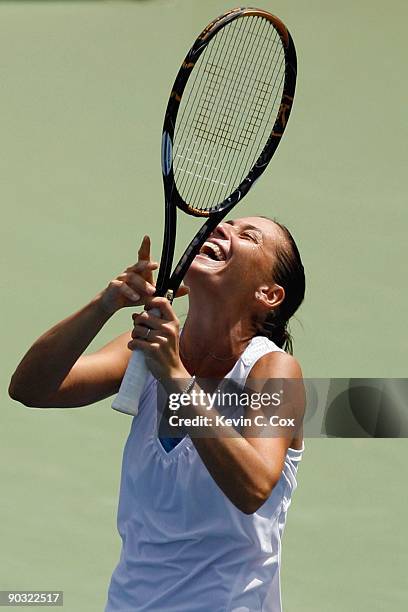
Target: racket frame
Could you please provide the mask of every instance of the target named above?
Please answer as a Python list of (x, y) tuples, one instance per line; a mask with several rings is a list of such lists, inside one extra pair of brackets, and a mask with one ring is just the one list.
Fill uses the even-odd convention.
[[(161, 157), (165, 202), (165, 220), (162, 253), (156, 287), (156, 295), (166, 296), (171, 302), (189, 266), (202, 245), (215, 228), (235, 205), (245, 196), (266, 168), (280, 141), (289, 118), (295, 93), (297, 70), (297, 61), (296, 52), (292, 37), (286, 27), (280, 19), (266, 11), (254, 8), (236, 8), (214, 19), (200, 34), (186, 56), (177, 75), (172, 88), (165, 115), (162, 133), (162, 153)], [(249, 173), (228, 198), (218, 205), (217, 209), (209, 212), (189, 206), (179, 194), (174, 178), (172, 153), (175, 128), (182, 95), (196, 63), (208, 44), (217, 33), (234, 19), (253, 16), (263, 17), (270, 21), (279, 35), (283, 46), (285, 57), (285, 76), (280, 107), (272, 130), (260, 155)], [(174, 252), (177, 220), (176, 207), (192, 216), (209, 217), (194, 237), (171, 274)]]
[[(266, 168), (280, 141), (290, 115), (296, 86), (297, 64), (296, 53), (293, 41), (285, 25), (278, 18), (263, 10), (252, 8), (237, 8), (231, 10), (212, 21), (200, 34), (185, 58), (175, 80), (170, 96), (165, 115), (162, 136), (162, 153), (161, 157), (165, 202), (165, 221), (162, 254), (156, 286), (156, 295), (163, 296), (172, 301), (188, 268), (204, 242), (230, 210), (245, 196)], [(213, 37), (233, 19), (257, 16), (265, 18), (272, 23), (282, 42), (285, 56), (285, 76), (280, 106), (271, 132), (254, 166), (230, 196), (210, 211), (204, 211), (188, 205), (179, 194), (174, 178), (173, 165), (173, 142), (178, 112), (183, 93), (194, 66)], [(140, 399), (148, 373), (143, 352), (138, 350), (133, 352), (118, 394), (112, 405), (114, 409), (132, 415), (137, 414)], [(171, 274), (174, 255), (177, 219), (177, 208), (190, 215), (207, 218), (206, 222), (197, 232)]]

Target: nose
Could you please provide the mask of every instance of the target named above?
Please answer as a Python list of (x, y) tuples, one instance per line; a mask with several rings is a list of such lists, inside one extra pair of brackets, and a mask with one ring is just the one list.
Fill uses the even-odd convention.
[(222, 239), (229, 239), (231, 229), (231, 225), (226, 223), (220, 223), (215, 229), (213, 233), (213, 235)]

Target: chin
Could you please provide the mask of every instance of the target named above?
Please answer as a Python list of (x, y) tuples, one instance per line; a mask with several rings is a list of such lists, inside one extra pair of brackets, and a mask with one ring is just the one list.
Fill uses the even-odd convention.
[(200, 287), (206, 286), (206, 288), (220, 284), (221, 276), (216, 272), (220, 272), (225, 266), (225, 262), (214, 262), (202, 256), (197, 256), (191, 264), (184, 278), (183, 282), (187, 287), (191, 288), (198, 283)]

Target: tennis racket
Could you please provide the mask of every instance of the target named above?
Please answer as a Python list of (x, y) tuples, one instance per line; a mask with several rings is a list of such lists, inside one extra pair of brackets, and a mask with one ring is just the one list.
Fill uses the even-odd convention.
[[(155, 294), (172, 300), (189, 266), (208, 236), (237, 203), (245, 196), (268, 165), (283, 135), (291, 109), (295, 91), (297, 68), (295, 47), (287, 28), (278, 18), (263, 10), (252, 8), (237, 8), (227, 12), (210, 23), (199, 36), (188, 53), (178, 73), (169, 99), (163, 125), (161, 159), (165, 200), (165, 226), (162, 253)], [(147, 369), (142, 351), (134, 350), (118, 394), (113, 403), (113, 409), (133, 415), (137, 414), (139, 401), (147, 376)], [(191, 241), (171, 274), (176, 236), (177, 209), (194, 216), (207, 219)]]

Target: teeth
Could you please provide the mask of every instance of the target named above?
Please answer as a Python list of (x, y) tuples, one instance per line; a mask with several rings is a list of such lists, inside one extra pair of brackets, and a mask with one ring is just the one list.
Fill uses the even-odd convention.
[(222, 261), (224, 260), (224, 256), (222, 251), (218, 245), (210, 242), (205, 242), (201, 250), (202, 254), (206, 254), (205, 249), (210, 249), (218, 261)]

